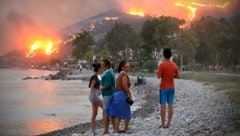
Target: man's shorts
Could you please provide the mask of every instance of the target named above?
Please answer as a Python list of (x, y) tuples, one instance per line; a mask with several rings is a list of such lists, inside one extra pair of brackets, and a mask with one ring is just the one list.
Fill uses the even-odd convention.
[(104, 96), (103, 99), (103, 109), (107, 109), (110, 103), (112, 96)]
[(167, 88), (169, 89), (164, 89), (159, 91), (159, 102), (160, 104), (164, 104), (168, 103), (169, 104), (173, 104), (174, 96), (175, 91), (174, 88)]

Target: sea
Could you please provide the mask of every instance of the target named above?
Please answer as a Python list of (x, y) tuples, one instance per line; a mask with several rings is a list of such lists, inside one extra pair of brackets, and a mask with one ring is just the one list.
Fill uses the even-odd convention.
[[(77, 80), (47, 80), (40, 78), (43, 76), (47, 76), (50, 74), (54, 74), (58, 71), (51, 71), (31, 69), (0, 69), (0, 136), (30, 136), (37, 135), (72, 126), (82, 123), (90, 122), (91, 114), (91, 104), (88, 99), (89, 90), (87, 81)], [(32, 77), (33, 79), (22, 80), (27, 77)], [(97, 116), (97, 120), (101, 118), (101, 114)]]

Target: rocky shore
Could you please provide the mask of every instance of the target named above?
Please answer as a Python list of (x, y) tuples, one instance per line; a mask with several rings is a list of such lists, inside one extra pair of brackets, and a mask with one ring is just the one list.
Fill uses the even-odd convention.
[[(147, 84), (145, 85), (132, 86), (133, 97), (135, 102), (132, 107), (132, 118), (130, 122), (131, 134), (112, 134), (112, 128), (110, 128), (110, 135), (118, 135), (141, 136), (157, 136), (161, 135), (166, 136), (191, 136), (195, 135), (202, 136), (222, 136), (226, 135), (235, 136), (240, 135), (240, 128), (236, 127), (240, 122), (240, 109), (239, 105), (233, 104), (226, 94), (225, 94), (227, 90), (215, 91), (211, 86), (207, 86), (197, 82), (189, 80), (183, 80), (181, 79), (175, 80), (176, 88), (174, 109), (174, 113), (171, 127), (167, 129), (159, 128), (161, 120), (160, 121), (158, 98), (158, 87), (159, 81), (154, 77), (147, 77)], [(44, 134), (39, 135), (41, 136), (88, 136), (92, 135), (90, 131), (90, 123), (86, 123), (77, 125), (67, 128), (51, 132)], [(97, 136), (102, 136), (103, 121), (99, 120), (97, 123)], [(131, 77), (132, 83), (136, 82), (136, 77)], [(123, 124), (120, 125), (123, 127)]]

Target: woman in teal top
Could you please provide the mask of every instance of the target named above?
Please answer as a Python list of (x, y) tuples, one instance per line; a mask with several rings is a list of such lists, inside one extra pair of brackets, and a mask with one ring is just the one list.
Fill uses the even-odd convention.
[[(115, 74), (114, 74), (112, 69), (111, 68), (111, 64), (109, 60), (107, 59), (105, 59), (101, 61), (101, 67), (104, 72), (102, 77), (101, 84), (102, 87), (101, 88), (103, 99), (103, 108), (104, 124), (104, 133), (102, 134), (108, 134), (109, 132), (109, 127), (110, 117), (111, 116), (107, 115), (106, 109), (108, 108), (110, 101), (112, 97), (112, 95), (115, 90)], [(114, 127), (114, 121), (112, 118), (112, 123)]]

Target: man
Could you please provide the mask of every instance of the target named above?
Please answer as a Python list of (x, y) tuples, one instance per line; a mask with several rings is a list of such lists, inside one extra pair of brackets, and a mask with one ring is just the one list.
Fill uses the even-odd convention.
[[(172, 55), (171, 50), (168, 48), (167, 48), (163, 50), (163, 55), (165, 59), (161, 64), (159, 64), (157, 71), (157, 76), (159, 80), (161, 77), (159, 96), (160, 108), (160, 112), (161, 120), (162, 124), (161, 124), (160, 128), (168, 128), (171, 126), (171, 122), (173, 114), (173, 103), (175, 90), (174, 87), (174, 78), (180, 78), (179, 73), (179, 71), (177, 65), (173, 62), (170, 59)], [(166, 127), (165, 124), (166, 106), (166, 102), (168, 105), (168, 121)]]
[[(104, 126), (104, 130), (103, 134), (109, 134), (109, 130), (110, 117), (107, 113), (107, 111), (106, 111), (109, 105), (110, 101), (112, 97), (112, 95), (115, 90), (115, 74), (114, 74), (112, 69), (111, 68), (111, 64), (109, 60), (107, 59), (105, 59), (101, 61), (101, 67), (104, 72), (102, 77), (101, 86), (102, 86), (101, 88), (103, 99), (103, 110)], [(112, 123), (114, 126), (114, 121), (112, 118)]]

